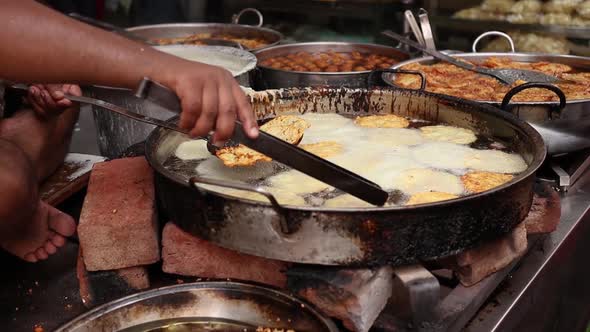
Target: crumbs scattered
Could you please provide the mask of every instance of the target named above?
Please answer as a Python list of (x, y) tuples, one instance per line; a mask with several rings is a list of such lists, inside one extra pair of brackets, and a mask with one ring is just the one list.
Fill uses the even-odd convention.
[(117, 209), (113, 209), (112, 212), (114, 214), (116, 214), (118, 210)]

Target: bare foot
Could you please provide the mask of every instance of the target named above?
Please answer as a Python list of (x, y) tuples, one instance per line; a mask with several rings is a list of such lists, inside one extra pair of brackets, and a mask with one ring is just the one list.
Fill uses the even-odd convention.
[(0, 244), (4, 249), (18, 257), (33, 263), (42, 260), (47, 259), (49, 255), (56, 253), (57, 249), (65, 244), (65, 238), (73, 235), (76, 229), (76, 225), (73, 219), (69, 216), (44, 202), (40, 201), (29, 225), (24, 226), (25, 231), (20, 238), (11, 239)]

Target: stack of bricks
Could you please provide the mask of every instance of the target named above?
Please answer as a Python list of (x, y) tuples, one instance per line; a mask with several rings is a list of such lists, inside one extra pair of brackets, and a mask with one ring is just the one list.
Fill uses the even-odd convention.
[(87, 305), (91, 306), (100, 302), (100, 292), (107, 288), (120, 295), (149, 287), (149, 280), (146, 266), (158, 262), (160, 258), (159, 240), (158, 234), (159, 230), (155, 202), (154, 177), (153, 172), (144, 157), (134, 157), (114, 160), (95, 164), (92, 171), (78, 227), (78, 232), (80, 243), (80, 256), (77, 269), (80, 285), (81, 295)]

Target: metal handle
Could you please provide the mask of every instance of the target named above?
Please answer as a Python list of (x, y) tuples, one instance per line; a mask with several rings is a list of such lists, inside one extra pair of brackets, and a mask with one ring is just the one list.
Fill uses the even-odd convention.
[(386, 30), (381, 32), (385, 36), (392, 38), (423, 52), (428, 54), (438, 59), (452, 64), (459, 67), (467, 70), (480, 72), (482, 73), (486, 71), (483, 69), (478, 69), (474, 66), (470, 64), (460, 61), (454, 58), (442, 53), (435, 50), (431, 50), (423, 47), (417, 43), (394, 32), (390, 30)]
[(373, 79), (375, 75), (380, 73), (381, 75), (380, 77), (382, 81), (391, 86), (397, 87), (393, 82), (393, 80), (390, 82), (384, 78), (384, 73), (397, 73), (415, 75), (420, 76), (421, 80), (421, 87), (417, 90), (421, 91), (425, 90), (426, 86), (426, 79), (425, 75), (421, 72), (417, 71), (412, 71), (400, 69), (377, 69), (379, 70), (374, 70), (369, 74), (368, 79), (368, 88), (372, 87)]
[(488, 31), (478, 36), (473, 43), (472, 47), (472, 51), (477, 54), (477, 46), (480, 41), (484, 38), (488, 37), (489, 36), (498, 36), (503, 37), (508, 40), (509, 44), (510, 44), (511, 52), (514, 53), (515, 51), (515, 46), (512, 38), (507, 34), (503, 32), (499, 31)]
[(508, 107), (511, 100), (515, 95), (527, 89), (534, 88), (541, 88), (549, 90), (553, 92), (557, 95), (559, 99), (559, 103), (558, 110), (562, 110), (566, 105), (567, 100), (565, 95), (563, 91), (558, 87), (554, 85), (546, 83), (540, 83), (530, 82), (515, 87), (508, 91), (504, 97), (501, 104), (501, 110), (508, 110)]
[(419, 14), (420, 22), (422, 33), (424, 39), (425, 45), (426, 48), (432, 50), (436, 50), (436, 47), (434, 41), (434, 37), (429, 19), (428, 14), (428, 13), (425, 9), (421, 8), (420, 7)]
[(414, 35), (414, 36), (418, 42), (419, 43), (425, 47), (426, 47), (426, 45), (422, 32), (419, 27), (416, 19), (411, 10), (406, 10), (404, 14), (405, 16), (406, 21), (408, 24)]
[(247, 191), (257, 193), (267, 198), (280, 217), (280, 224), (281, 232), (285, 234), (289, 234), (290, 230), (287, 223), (285, 218), (286, 212), (285, 208), (280, 204), (273, 194), (266, 190), (259, 187), (254, 187), (247, 184), (223, 180), (212, 179), (208, 178), (203, 178), (198, 176), (194, 176), (189, 179), (189, 185), (195, 189), (199, 190), (198, 184), (205, 184), (234, 189)]
[(258, 27), (262, 27), (263, 23), (263, 17), (262, 13), (258, 10), (254, 8), (246, 8), (241, 10), (238, 14), (234, 14), (232, 17), (232, 23), (235, 24), (239, 24), (239, 19), (240, 21), (241, 16), (247, 12), (251, 12), (255, 13), (258, 17), (259, 21), (257, 25), (254, 26)]

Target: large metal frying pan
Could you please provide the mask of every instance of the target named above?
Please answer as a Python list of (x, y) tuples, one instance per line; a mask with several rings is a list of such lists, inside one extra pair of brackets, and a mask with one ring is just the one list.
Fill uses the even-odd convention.
[(157, 191), (163, 207), (169, 217), (187, 231), (224, 247), (255, 255), (287, 261), (313, 264), (358, 266), (384, 264), (397, 265), (447, 256), (508, 232), (526, 216), (532, 203), (532, 188), (536, 171), (544, 160), (546, 151), (542, 138), (533, 128), (512, 116), (493, 107), (419, 91), (399, 90), (294, 89), (254, 94), (252, 98), (253, 107), (259, 120), (280, 114), (312, 112), (335, 112), (352, 115), (392, 113), (471, 129), (502, 142), (522, 155), (530, 167), (511, 182), (487, 192), (443, 202), (405, 207), (349, 209), (329, 209), (313, 207), (281, 206), (228, 197), (205, 190), (196, 190), (192, 187), (203, 181), (174, 173), (163, 166), (163, 162), (173, 153), (179, 142), (185, 139), (179, 134), (162, 129), (153, 130), (146, 144), (146, 156), (156, 172)]

